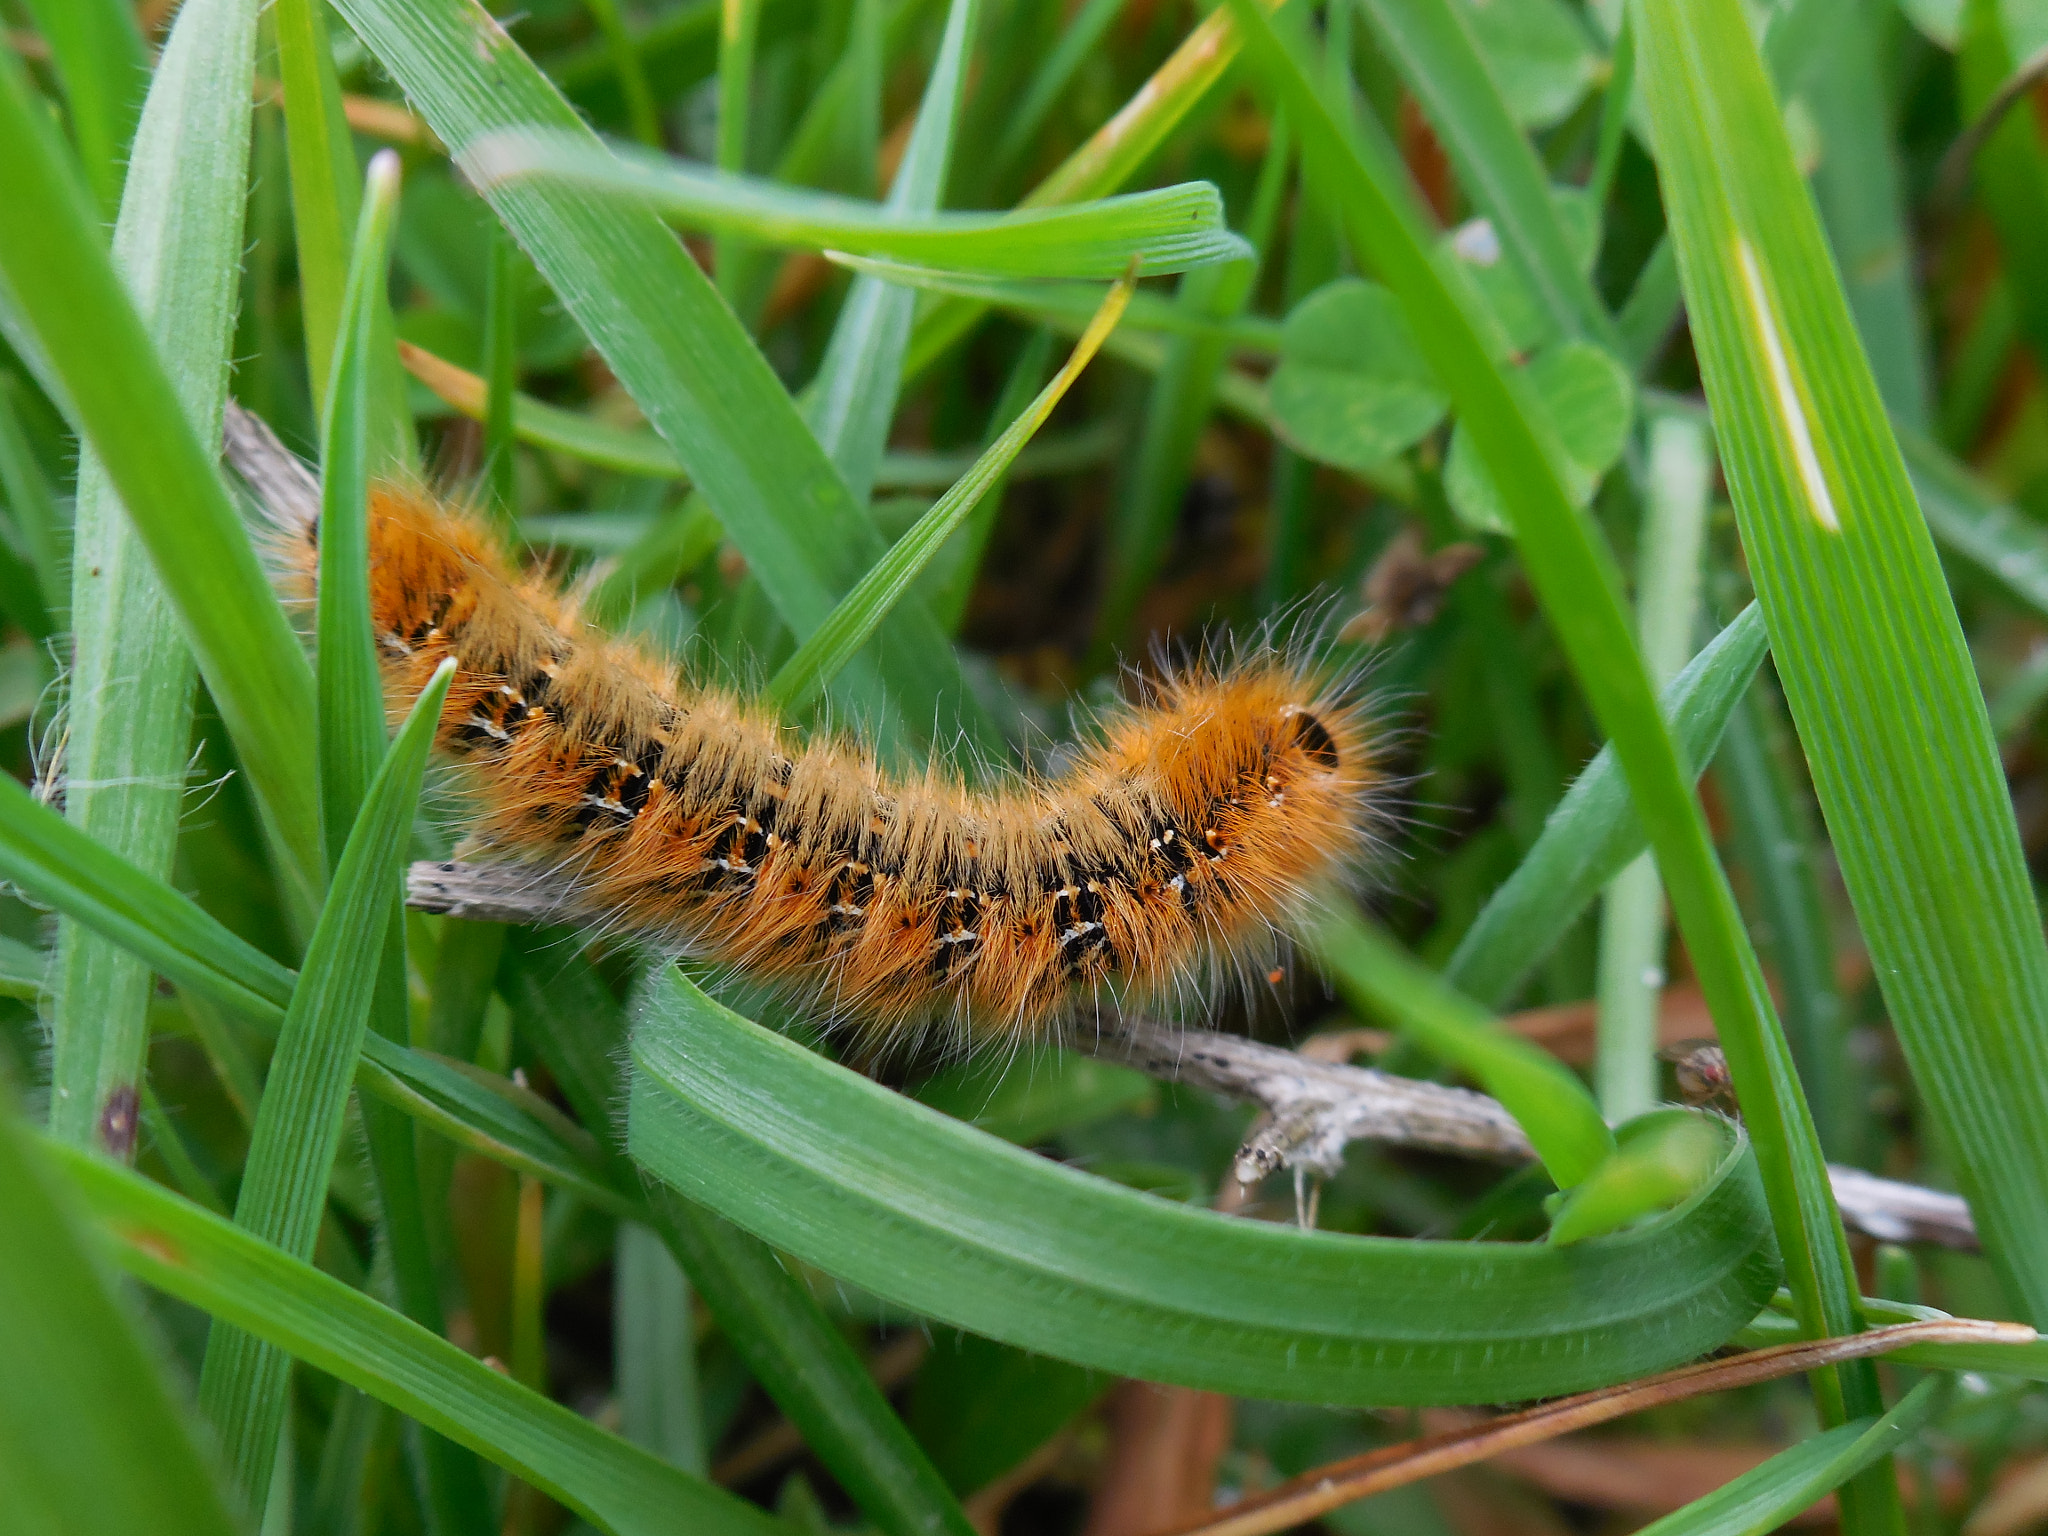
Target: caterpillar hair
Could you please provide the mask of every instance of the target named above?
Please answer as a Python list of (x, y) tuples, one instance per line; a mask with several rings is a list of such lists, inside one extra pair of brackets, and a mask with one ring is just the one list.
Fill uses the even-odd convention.
[[(605, 925), (795, 993), (823, 1019), (887, 1046), (937, 1026), (978, 1041), (1049, 1039), (1104, 1001), (1158, 1003), (1236, 974), (1263, 975), (1285, 935), (1374, 852), (1391, 797), (1378, 739), (1352, 681), (1324, 679), (1310, 660), (1269, 647), (1170, 668), (1050, 778), (1012, 773), (991, 790), (971, 790), (942, 765), (900, 781), (845, 739), (798, 740), (766, 712), (729, 692), (686, 685), (665, 661), (588, 629), (546, 579), (518, 571), (483, 524), (416, 487), (383, 484), (370, 502), (371, 607), (388, 704), (402, 715), (445, 657), (457, 661), (437, 743), (470, 769), (479, 808), (471, 834), (497, 855), (574, 882), (582, 909), (602, 914)], [(303, 597), (316, 572), (318, 485), (256, 419), (230, 407), (226, 451), (271, 520), (283, 586)]]

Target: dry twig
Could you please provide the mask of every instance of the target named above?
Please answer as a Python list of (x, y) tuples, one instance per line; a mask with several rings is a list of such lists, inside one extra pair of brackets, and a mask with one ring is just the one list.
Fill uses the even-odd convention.
[(1319, 1467), (1198, 1522), (1171, 1527), (1158, 1536), (1262, 1536), (1307, 1522), (1353, 1501), (1651, 1407), (1707, 1393), (1730, 1390), (1925, 1343), (2008, 1344), (2033, 1342), (2034, 1330), (2021, 1324), (1968, 1319), (1905, 1323), (1850, 1336), (1783, 1345), (1698, 1364), (1394, 1445)]

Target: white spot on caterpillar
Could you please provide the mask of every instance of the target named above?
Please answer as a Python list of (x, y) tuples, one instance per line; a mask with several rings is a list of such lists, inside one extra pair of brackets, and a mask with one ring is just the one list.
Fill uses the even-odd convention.
[(1752, 322), (1766, 363), (1777, 407), (1812, 516), (1827, 532), (1840, 533), (1840, 521), (1814, 446), (1806, 415), (1763, 276), (1749, 241), (1737, 234), (1734, 245), (1751, 312)]

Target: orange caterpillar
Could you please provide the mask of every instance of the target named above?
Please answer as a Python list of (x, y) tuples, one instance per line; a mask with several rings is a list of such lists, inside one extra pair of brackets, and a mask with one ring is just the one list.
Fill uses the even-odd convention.
[[(1267, 656), (1219, 670), (1196, 666), (1157, 684), (1152, 702), (1120, 711), (1063, 774), (974, 793), (942, 770), (894, 783), (868, 755), (835, 739), (799, 744), (769, 715), (724, 692), (681, 685), (667, 664), (580, 625), (550, 585), (514, 570), (485, 527), (416, 490), (383, 485), (373, 494), (370, 523), (371, 605), (390, 708), (405, 712), (445, 656), (458, 661), (438, 743), (471, 768), (483, 809), (475, 831), (487, 844), (573, 877), (583, 904), (613, 925), (807, 994), (829, 1018), (884, 1037), (939, 1024), (1011, 1039), (1055, 1032), (1097, 988), (1145, 998), (1249, 960), (1372, 845), (1385, 783), (1365, 718), (1343, 688), (1322, 692), (1303, 666)], [(284, 529), (286, 565), (309, 585), (318, 537), (309, 480), (260, 425), (238, 413), (229, 430), (229, 454)]]

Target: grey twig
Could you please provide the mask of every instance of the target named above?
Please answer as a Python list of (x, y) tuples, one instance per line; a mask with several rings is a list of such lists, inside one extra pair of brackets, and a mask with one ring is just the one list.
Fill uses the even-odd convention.
[(1522, 1161), (1533, 1154), (1521, 1128), (1496, 1101), (1475, 1092), (1328, 1061), (1232, 1035), (1186, 1029), (1127, 1017), (1094, 1034), (1079, 1033), (1071, 1043), (1088, 1054), (1130, 1066), (1155, 1078), (1189, 1084), (1259, 1104), (1267, 1112), (1237, 1155), (1235, 1173), (1242, 1184), (1253, 1184), (1278, 1169), (1300, 1167), (1329, 1175), (1341, 1165), (1344, 1147), (1353, 1140), (1368, 1139), (1491, 1158)]
[[(1126, 1065), (1156, 1079), (1186, 1084), (1257, 1104), (1266, 1112), (1236, 1156), (1235, 1175), (1248, 1186), (1281, 1169), (1334, 1173), (1350, 1141), (1365, 1140), (1516, 1162), (1534, 1155), (1525, 1134), (1499, 1103), (1480, 1093), (1318, 1058), (1312, 1051), (1289, 1051), (1232, 1035), (1185, 1029), (1142, 1019), (1120, 1018), (1094, 1031), (1076, 1031), (1068, 1044), (1094, 1057)], [(580, 907), (568, 882), (519, 865), (420, 862), (408, 871), (408, 904), (418, 909), (477, 920), (523, 923), (596, 922), (598, 915)], [(1885, 1242), (1923, 1241), (1969, 1252), (1979, 1247), (1968, 1207), (1960, 1197), (1842, 1167), (1830, 1167), (1837, 1202), (1847, 1226)]]

